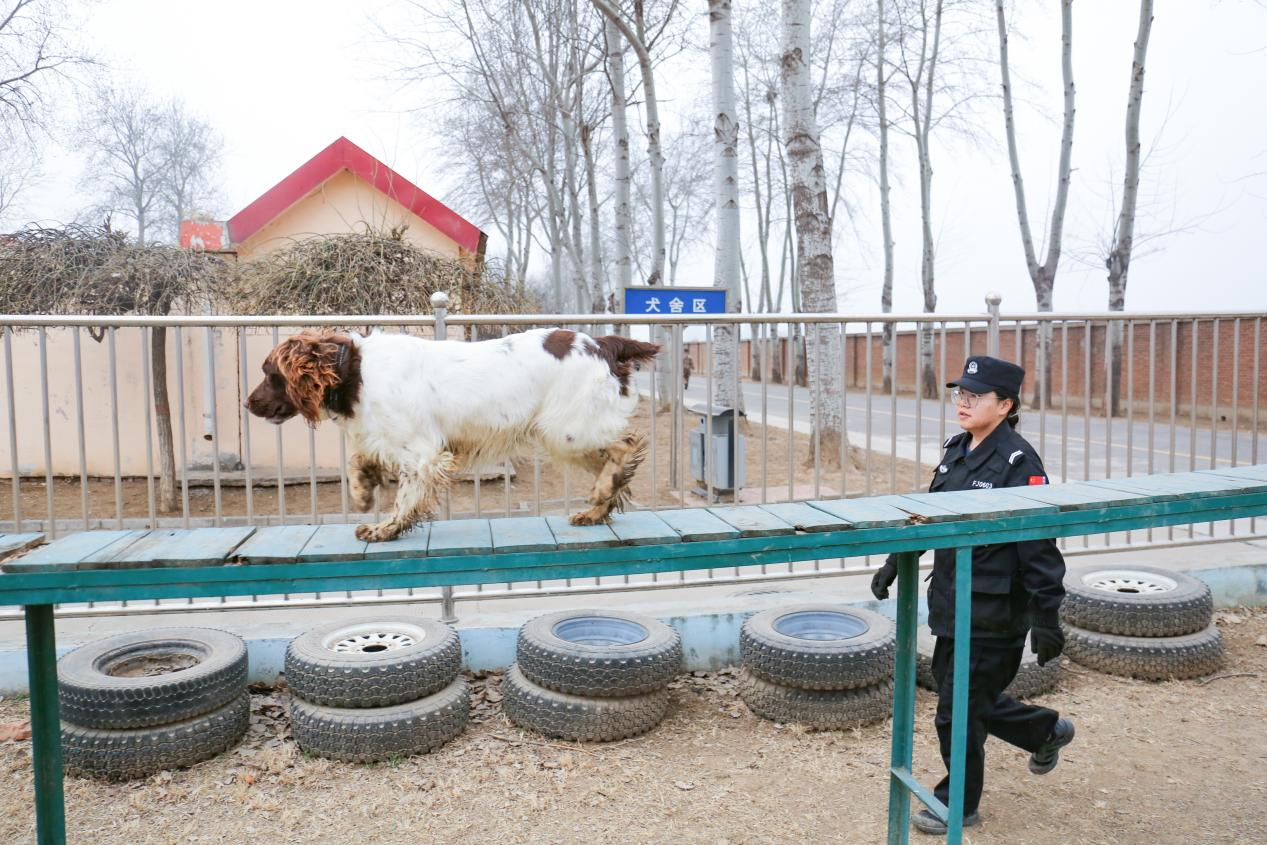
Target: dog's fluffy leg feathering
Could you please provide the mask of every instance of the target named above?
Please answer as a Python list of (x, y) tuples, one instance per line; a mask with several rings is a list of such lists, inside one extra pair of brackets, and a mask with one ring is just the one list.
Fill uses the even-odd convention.
[(606, 458), (597, 472), (594, 485), (589, 500), (591, 507), (570, 517), (570, 523), (574, 525), (593, 525), (608, 522), (613, 511), (624, 511), (628, 506), (632, 497), (630, 487), (634, 474), (644, 459), (648, 444), (644, 436), (630, 431), (619, 440), (599, 451)]
[(398, 474), (398, 486), (392, 515), (380, 523), (359, 525), (355, 532), (358, 539), (369, 542), (381, 542), (394, 539), (420, 521), (433, 519), (435, 510), (444, 492), (450, 487), (457, 470), (457, 461), (451, 452), (443, 451), (430, 460), (424, 462), (412, 469), (401, 468)]

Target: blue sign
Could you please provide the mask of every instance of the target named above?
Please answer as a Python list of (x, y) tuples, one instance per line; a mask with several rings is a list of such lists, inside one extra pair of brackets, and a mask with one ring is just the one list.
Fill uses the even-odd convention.
[(726, 314), (727, 290), (723, 288), (703, 287), (668, 287), (633, 286), (624, 288), (624, 314), (699, 315)]

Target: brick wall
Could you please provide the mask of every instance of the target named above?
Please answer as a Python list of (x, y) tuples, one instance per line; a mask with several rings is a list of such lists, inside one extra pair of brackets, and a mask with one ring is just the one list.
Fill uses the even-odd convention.
[[(1195, 381), (1197, 414), (1207, 416), (1213, 401), (1222, 416), (1229, 416), (1235, 406), (1243, 420), (1252, 420), (1256, 398), (1260, 405), (1260, 417), (1267, 422), (1267, 331), (1262, 318), (1139, 322), (1123, 327), (1122, 405), (1133, 397), (1137, 414), (1144, 414), (1150, 397), (1167, 417), (1172, 403), (1180, 414), (1190, 414)], [(1051, 342), (1051, 408), (1080, 408), (1088, 398), (1093, 409), (1104, 407), (1107, 376), (1106, 324), (1062, 323), (1053, 326)], [(870, 376), (873, 392), (883, 385), (882, 337), (878, 328), (870, 335), (850, 333), (847, 338), (845, 367), (849, 389), (866, 389), (868, 375), (867, 346), (871, 346)], [(986, 354), (987, 332), (983, 326), (974, 326), (968, 334), (960, 327), (934, 332), (933, 365), (941, 380), (943, 342), (946, 375), (958, 375), (967, 354)], [(1037, 327), (1030, 324), (1019, 329), (1015, 326), (1000, 327), (1000, 357), (1020, 363), (1026, 370), (1024, 404), (1032, 404), (1037, 383)], [(917, 334), (912, 330), (897, 333), (897, 380), (899, 392), (913, 392), (917, 375)], [(708, 356), (704, 342), (686, 344), (695, 365), (695, 378), (705, 378)], [(751, 343), (746, 340), (741, 343), (740, 362), (742, 375), (751, 378), (753, 363)], [(788, 360), (788, 339), (768, 343), (784, 363)]]

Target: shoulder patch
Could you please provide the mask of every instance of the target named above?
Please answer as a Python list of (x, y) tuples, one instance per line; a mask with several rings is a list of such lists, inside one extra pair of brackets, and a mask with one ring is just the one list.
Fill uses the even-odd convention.
[(1019, 457), (1023, 457), (1024, 453), (1023, 450), (1016, 450), (1009, 455), (1008, 460), (1009, 465), (1014, 465)]

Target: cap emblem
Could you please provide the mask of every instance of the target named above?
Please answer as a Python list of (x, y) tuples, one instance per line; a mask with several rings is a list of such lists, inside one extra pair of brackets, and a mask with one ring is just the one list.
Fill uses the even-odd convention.
[(966, 373), (969, 374), (976, 374), (978, 371), (978, 363), (975, 361), (971, 361), (967, 364)]

